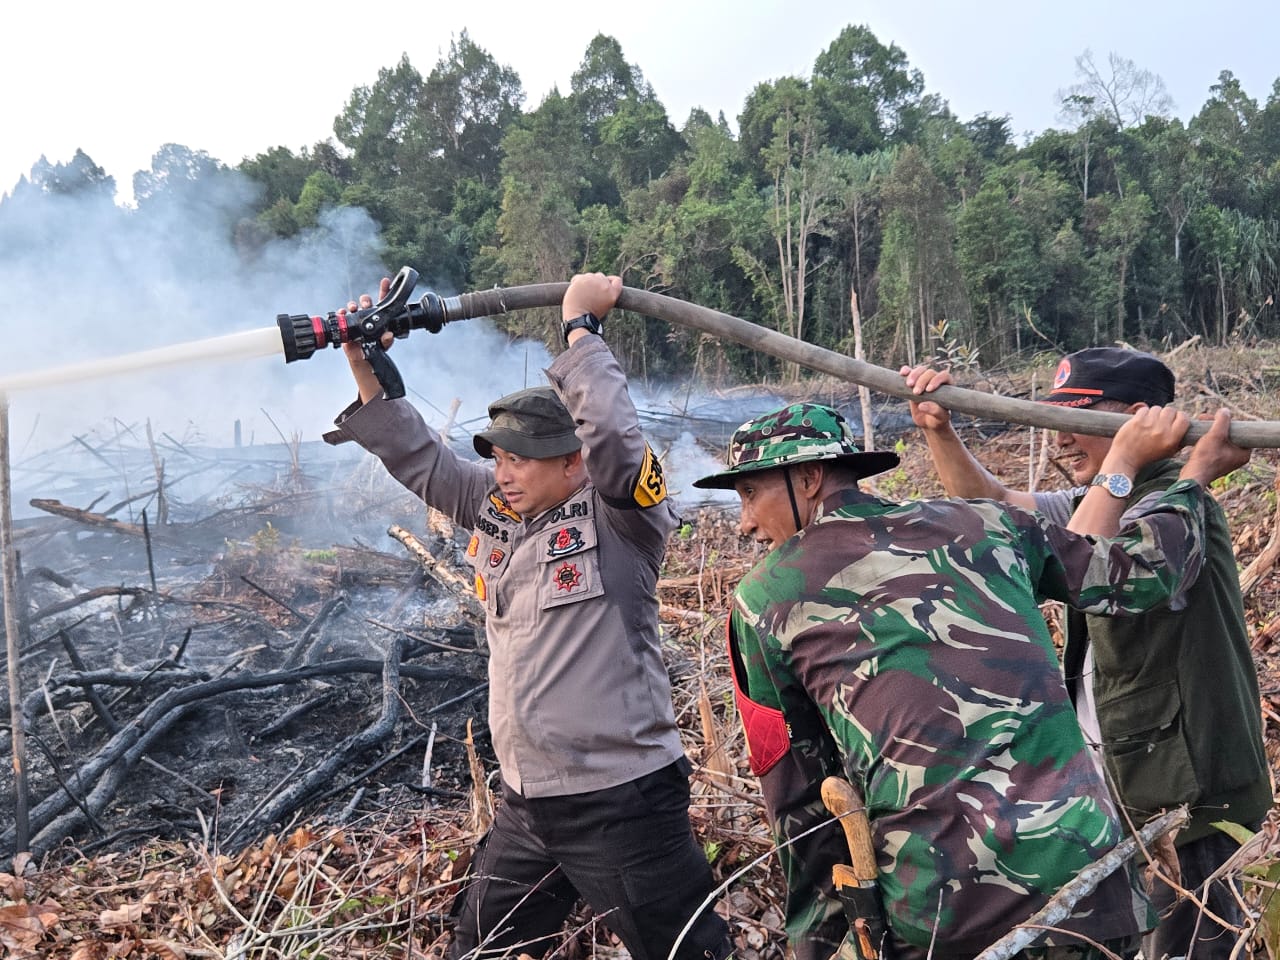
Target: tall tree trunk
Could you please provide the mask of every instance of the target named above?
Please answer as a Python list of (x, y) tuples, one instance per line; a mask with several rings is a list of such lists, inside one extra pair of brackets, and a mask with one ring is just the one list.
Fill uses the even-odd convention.
[(1121, 255), (1119, 265), (1117, 316), (1117, 339), (1123, 341), (1125, 337), (1125, 287), (1128, 263), (1128, 255)]
[(1227, 338), (1228, 320), (1225, 275), (1221, 258), (1217, 258), (1217, 273), (1219, 288), (1220, 316), (1219, 341), (1222, 346), (1226, 346)]
[[(875, 450), (873, 422), (869, 388), (860, 384), (858, 388), (863, 426), (863, 450), (869, 452)], [(851, 286), (850, 297), (852, 324), (854, 336), (854, 355), (856, 360), (865, 360), (864, 353), (859, 302), (856, 290)]]

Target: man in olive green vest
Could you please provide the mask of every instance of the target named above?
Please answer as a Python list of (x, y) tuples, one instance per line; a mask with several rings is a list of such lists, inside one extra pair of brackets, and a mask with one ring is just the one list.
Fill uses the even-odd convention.
[[(1164, 610), (1116, 620), (1069, 613), (1064, 658), (1065, 677), (1086, 739), (1100, 751), (1112, 790), (1136, 824), (1160, 809), (1188, 803), (1193, 819), (1176, 843), (1182, 886), (1198, 894), (1214, 915), (1238, 926), (1242, 918), (1236, 897), (1221, 882), (1199, 889), (1237, 846), (1211, 823), (1224, 820), (1256, 827), (1271, 806), (1272, 793), (1262, 739), (1257, 676), (1248, 640), (1232, 543), (1222, 510), (1210, 497), (1206, 505), (1205, 565), (1195, 583)], [(940, 478), (949, 495), (996, 499), (1036, 510), (1073, 531), (1109, 537), (1137, 511), (1177, 479), (1180, 464), (1168, 459), (1136, 470), (1108, 438), (1060, 431), (1057, 437), (1059, 458), (1078, 486), (1068, 491), (1033, 493), (1010, 489), (986, 470), (962, 443), (943, 407), (923, 399), (911, 405), (914, 421), (923, 431)], [(1174, 374), (1153, 355), (1105, 346), (1080, 351), (1062, 359), (1045, 403), (1123, 413), (1173, 402)], [(1158, 879), (1151, 895), (1163, 918), (1142, 949), (1147, 960), (1178, 956), (1227, 959), (1237, 937)], [(902, 371), (913, 391), (922, 396), (950, 380), (948, 373), (919, 367)]]

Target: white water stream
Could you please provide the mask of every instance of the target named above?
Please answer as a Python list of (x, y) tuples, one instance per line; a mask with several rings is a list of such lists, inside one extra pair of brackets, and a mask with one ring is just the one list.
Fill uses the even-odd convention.
[(248, 359), (284, 353), (279, 327), (272, 325), (260, 329), (168, 346), (125, 355), (81, 362), (53, 368), (0, 377), (0, 395), (122, 375), (140, 371), (189, 364)]

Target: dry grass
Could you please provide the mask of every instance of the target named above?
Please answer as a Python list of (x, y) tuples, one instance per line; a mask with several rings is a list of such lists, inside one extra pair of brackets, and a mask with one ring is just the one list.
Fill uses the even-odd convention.
[[(153, 843), (128, 853), (78, 859), (21, 875), (0, 874), (0, 944), (6, 957), (132, 958), (440, 957), (447, 937), (446, 917), (492, 798), (479, 782), (469, 803), (449, 809), (415, 806), (413, 813), (386, 814), (338, 829), (311, 823), (232, 854), (196, 845)], [(735, 932), (740, 958), (770, 960), (784, 956), (782, 925), (783, 885), (763, 821), (757, 785), (748, 772), (725, 659), (722, 622), (734, 582), (756, 561), (755, 548), (736, 536), (732, 514), (708, 509), (673, 541), (660, 587), (666, 650), (687, 751), (696, 765), (691, 823), (725, 891), (718, 906)], [(1242, 416), (1280, 420), (1274, 385), (1268, 372), (1280, 369), (1273, 352), (1260, 349), (1211, 352), (1190, 348), (1172, 358), (1185, 394), (1179, 403), (1192, 410), (1211, 409), (1226, 395)], [(1277, 452), (1266, 451), (1215, 491), (1232, 521), (1239, 564), (1244, 568), (1264, 550), (1276, 528)], [(1269, 568), (1257, 570), (1246, 608), (1259, 662), (1268, 755), (1274, 768), (1280, 763), (1280, 669), (1272, 647), (1280, 633), (1280, 574)], [(887, 496), (929, 496), (941, 493), (921, 442), (908, 435), (901, 468), (877, 481)], [(1028, 471), (1027, 429), (976, 436), (985, 462), (1010, 483), (1022, 483)], [(582, 912), (555, 956), (570, 960), (621, 952), (607, 932)], [(1265, 868), (1279, 860), (1273, 822), (1237, 871)], [(1020, 393), (1029, 373), (990, 378), (1001, 392)], [(1048, 359), (1039, 382), (1053, 371)]]

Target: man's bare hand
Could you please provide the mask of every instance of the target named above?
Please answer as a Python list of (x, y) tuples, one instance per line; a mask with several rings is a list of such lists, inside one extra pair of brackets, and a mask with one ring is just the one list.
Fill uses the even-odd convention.
[(570, 320), (589, 312), (602, 321), (616, 303), (623, 286), (622, 279), (618, 276), (607, 276), (601, 273), (590, 273), (573, 276), (562, 302), (562, 320)]
[(1238, 446), (1231, 442), (1229, 436), (1231, 417), (1229, 410), (1224, 408), (1217, 411), (1210, 429), (1195, 445), (1187, 462), (1180, 473), (1180, 479), (1193, 479), (1206, 488), (1215, 479), (1238, 469), (1249, 461), (1252, 451)]
[[(905, 366), (901, 367), (900, 373), (914, 394), (923, 396), (952, 381), (949, 371), (938, 370), (922, 365), (912, 368)], [(908, 402), (913, 421), (921, 429), (929, 431), (942, 430), (951, 424), (951, 415), (947, 409), (932, 401), (924, 400)]]
[[(348, 360), (353, 366), (357, 363), (367, 365), (360, 343), (356, 342), (348, 342), (341, 345)], [(341, 309), (337, 312), (344, 316), (351, 313), (355, 313), (358, 309), (368, 309), (375, 302), (369, 294), (363, 294), (356, 300), (349, 301), (345, 309)], [(386, 297), (389, 291), (391, 282), (390, 278), (383, 277), (379, 285), (379, 301)], [(394, 340), (394, 336), (389, 331), (380, 339), (384, 349), (389, 349)]]
[[(360, 342), (345, 342), (341, 345), (351, 369), (362, 403), (366, 403), (381, 392), (381, 388), (370, 364), (364, 356)], [(369, 294), (362, 294), (358, 299), (350, 301), (345, 309), (339, 309), (338, 314), (344, 315), (371, 307), (375, 301)], [(378, 301), (382, 301), (388, 294), (391, 283), (391, 279), (385, 277), (380, 280)], [(384, 349), (390, 348), (395, 336), (388, 332), (380, 339)]]
[(1175, 455), (1182, 446), (1190, 421), (1185, 414), (1171, 407), (1153, 406), (1140, 406), (1118, 430), (1102, 465), (1104, 472), (1120, 472), (1132, 476), (1149, 463)]

